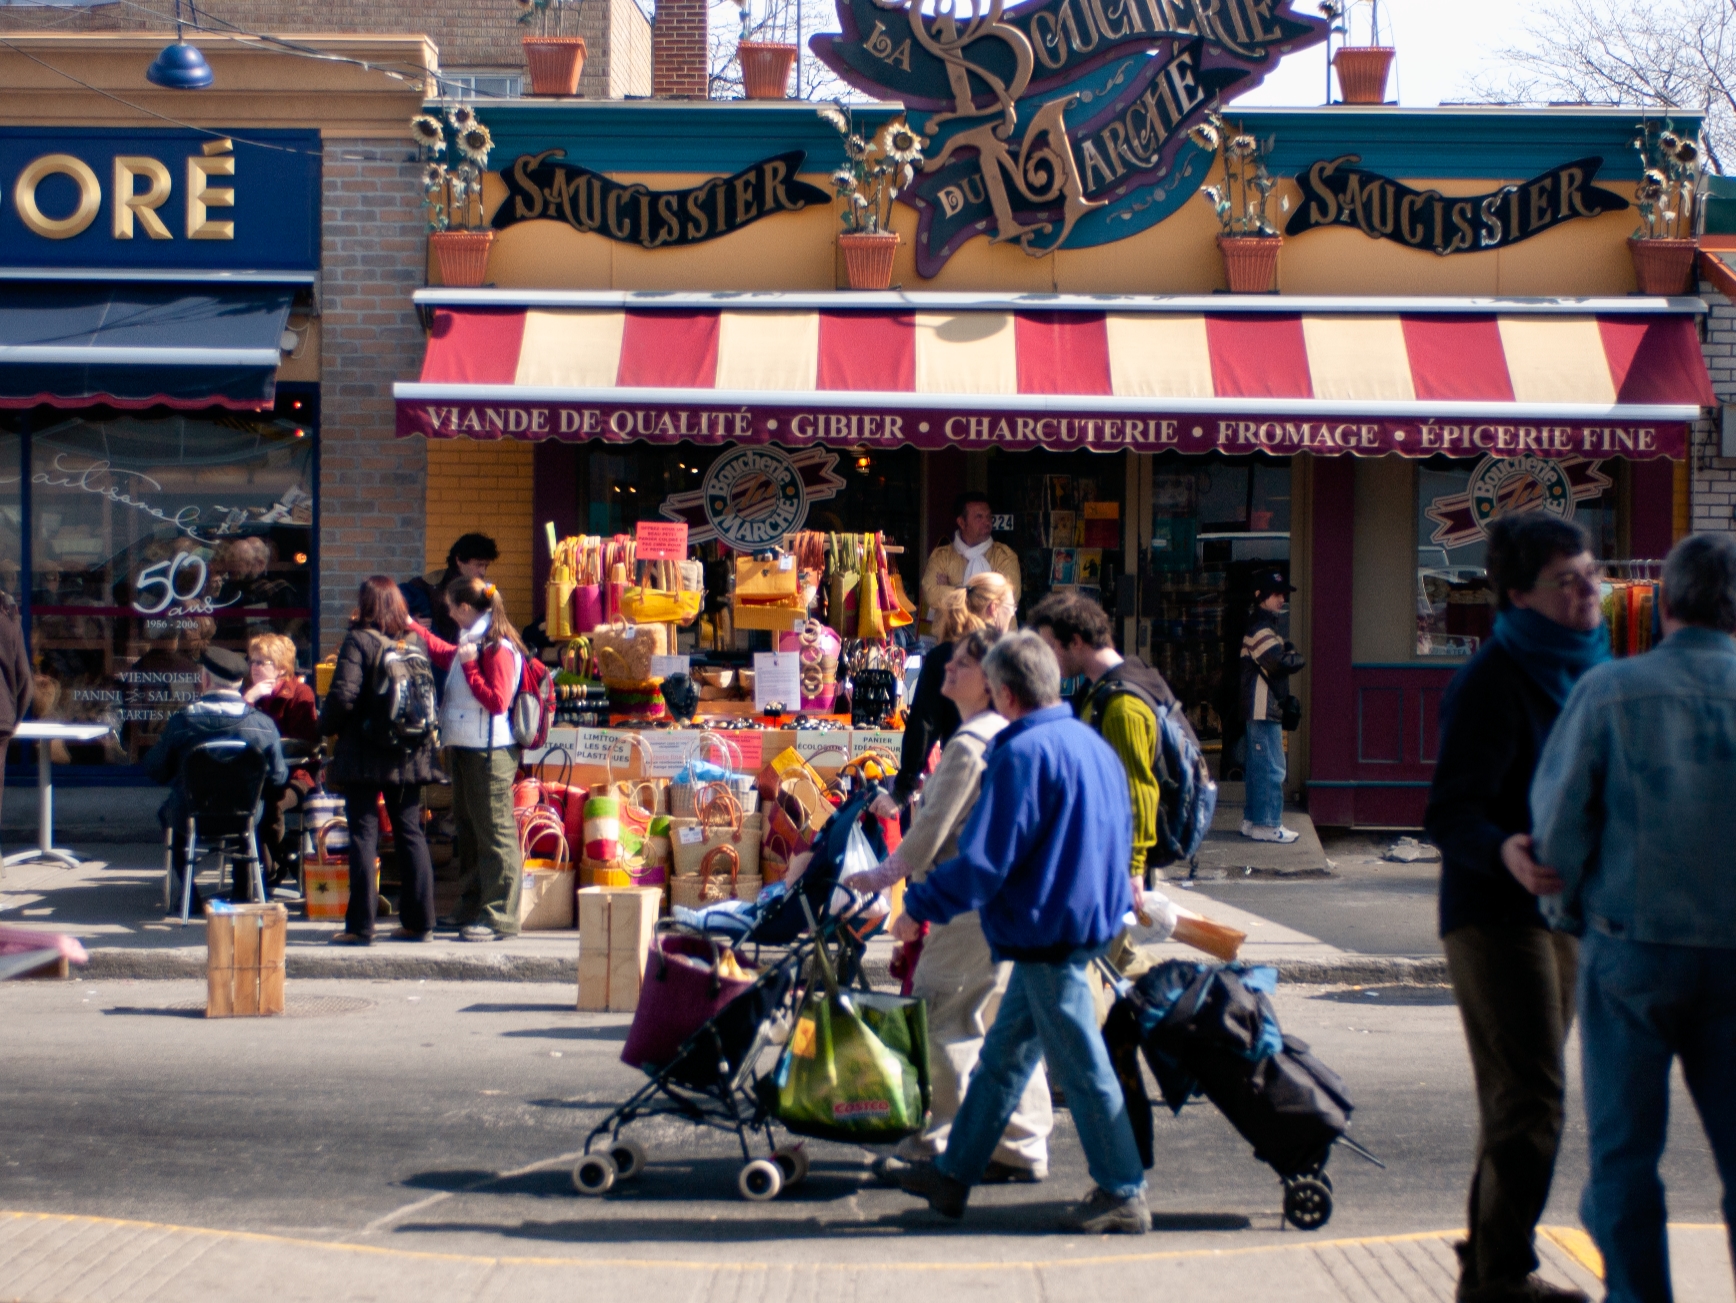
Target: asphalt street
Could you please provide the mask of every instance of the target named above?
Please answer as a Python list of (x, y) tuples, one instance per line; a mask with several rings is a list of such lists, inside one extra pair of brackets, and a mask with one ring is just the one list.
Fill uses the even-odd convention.
[[(80, 1214), (451, 1253), (678, 1256), (726, 1263), (745, 1252), (786, 1262), (981, 1261), (1124, 1251), (1127, 1241), (1077, 1239), (1052, 1230), (1055, 1213), (1090, 1185), (1065, 1113), (1060, 1114), (1050, 1181), (982, 1192), (960, 1226), (945, 1222), (902, 1194), (873, 1185), (862, 1148), (810, 1142), (811, 1178), (773, 1204), (749, 1204), (736, 1196), (734, 1141), (674, 1124), (644, 1124), (635, 1132), (651, 1153), (650, 1171), (601, 1200), (576, 1196), (567, 1174), (588, 1128), (638, 1083), (618, 1059), (628, 1017), (573, 1012), (570, 988), (527, 984), (295, 982), (288, 1019), (205, 1021), (200, 983), (15, 983), (0, 988), (6, 1055), (0, 1079), (0, 1210)], [(1384, 1172), (1340, 1151), (1333, 1162), (1338, 1209), (1326, 1233), (1337, 1238), (1447, 1230), (1462, 1224), (1461, 1200), (1475, 1130), (1471, 1086), (1455, 1009), (1440, 989), (1332, 990), (1289, 988), (1278, 996), (1283, 1023), (1343, 1073), (1358, 1103), (1353, 1134), (1388, 1164)], [(1158, 1232), (1141, 1247), (1221, 1249), (1296, 1242), (1301, 1233), (1281, 1227), (1279, 1185), (1211, 1106), (1197, 1101), (1173, 1119), (1160, 1110), (1151, 1200)], [(1716, 1179), (1691, 1106), (1679, 1088), (1666, 1165), (1672, 1222), (1716, 1222), (1719, 1216)], [(1548, 1221), (1573, 1225), (1586, 1148), (1575, 1071), (1574, 1112)]]

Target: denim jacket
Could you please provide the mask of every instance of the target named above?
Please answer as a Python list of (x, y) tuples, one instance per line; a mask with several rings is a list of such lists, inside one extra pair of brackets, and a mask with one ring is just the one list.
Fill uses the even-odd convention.
[(1648, 654), (1603, 665), (1586, 673), (1572, 692), (1541, 756), (1530, 796), (1537, 859), (1559, 871), (1566, 884), (1563, 894), (1542, 902), (1555, 927), (1577, 932), (1589, 926), (1608, 935), (1641, 942), (1736, 948), (1736, 854), (1733, 850), (1732, 798), (1736, 791), (1736, 640), (1713, 629), (1691, 627), (1678, 630)]

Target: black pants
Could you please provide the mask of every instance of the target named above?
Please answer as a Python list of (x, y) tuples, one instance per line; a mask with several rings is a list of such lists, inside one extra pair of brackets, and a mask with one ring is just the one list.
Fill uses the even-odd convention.
[(373, 937), (377, 907), (376, 861), (380, 831), (377, 802), (382, 795), (393, 829), (398, 871), (402, 889), (399, 907), (403, 928), (418, 935), (434, 928), (433, 872), (422, 824), (421, 785), (347, 784), (344, 790), (349, 831), (350, 897), (345, 931), (363, 937)]
[(1537, 1268), (1533, 1234), (1548, 1198), (1563, 1127), (1566, 1078), (1563, 1051), (1573, 1017), (1577, 948), (1575, 938), (1528, 925), (1473, 925), (1453, 930), (1442, 942), (1467, 1038), (1479, 1102), (1480, 1134), (1468, 1208), (1469, 1240), (1464, 1266), (1468, 1286), (1521, 1281)]
[(293, 840), (286, 835), (286, 813), (298, 808), (310, 789), (310, 785), (302, 779), (295, 779), (283, 787), (267, 787), (264, 792), (263, 811), (258, 830), (265, 882), (269, 891), (279, 885), (294, 860), (299, 834)]
[[(231, 863), (231, 882), (229, 899), (235, 903), (253, 903), (253, 896), (251, 871), (245, 859), (233, 859)], [(171, 852), (177, 875), (189, 872), (187, 861), (186, 819), (176, 819), (171, 829)], [(195, 878), (190, 904), (190, 913), (195, 916), (202, 913), (204, 899)], [(261, 870), (267, 901), (272, 897), (272, 886), (268, 866), (270, 861), (262, 859)], [(178, 876), (174, 885), (173, 911), (178, 914), (183, 884)], [(198, 834), (201, 847), (208, 849), (216, 838), (202, 827)]]

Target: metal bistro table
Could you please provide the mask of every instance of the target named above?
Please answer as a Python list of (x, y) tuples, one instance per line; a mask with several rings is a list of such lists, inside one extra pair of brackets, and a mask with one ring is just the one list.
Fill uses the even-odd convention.
[(51, 751), (53, 741), (78, 742), (93, 742), (111, 733), (111, 726), (102, 724), (71, 724), (42, 721), (27, 721), (18, 725), (14, 740), (36, 742), (38, 755), (39, 839), (37, 847), (7, 855), (0, 862), (6, 866), (38, 860), (56, 861), (70, 867), (79, 867), (83, 862), (75, 854), (53, 846), (53, 795)]

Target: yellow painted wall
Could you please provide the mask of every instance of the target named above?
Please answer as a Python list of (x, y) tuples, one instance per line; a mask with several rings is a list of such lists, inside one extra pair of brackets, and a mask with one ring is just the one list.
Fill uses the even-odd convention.
[[(718, 239), (685, 248), (647, 250), (551, 221), (521, 222), (497, 234), (487, 279), (514, 288), (697, 290), (831, 290), (846, 283), (835, 237), (839, 227), (835, 206), (774, 215)], [(1343, 228), (1318, 229), (1286, 242), (1280, 257), (1279, 286), (1286, 295), (1625, 295), (1636, 288), (1626, 242), (1635, 222), (1630, 211), (1577, 220), (1502, 250), (1441, 256)], [(1117, 243), (1032, 257), (1015, 245), (974, 238), (954, 253), (937, 277), (926, 281), (916, 275), (913, 244), (919, 216), (903, 205), (895, 206), (894, 226), (904, 238), (894, 265), (893, 284), (910, 290), (1093, 293), (1202, 294), (1225, 288), (1214, 214), (1203, 198), (1195, 198), (1156, 227)], [(1405, 178), (1407, 184), (1451, 196), (1486, 193), (1508, 180), (1434, 180)], [(667, 190), (698, 185), (706, 176), (687, 173), (615, 173), (615, 179)], [(1283, 225), (1279, 204), (1287, 196), (1292, 213), (1303, 198), (1294, 181), (1284, 179), (1273, 193), (1274, 224)], [(486, 202), (490, 215), (505, 195), (497, 175), (488, 176)], [(803, 179), (827, 189), (828, 177), (812, 174)], [(1625, 183), (1607, 183), (1620, 194)]]
[(427, 440), (426, 561), (429, 570), (440, 571), (453, 541), (466, 532), (480, 532), (494, 538), (501, 552), (488, 577), (498, 585), (513, 623), (521, 627), (532, 619), (533, 475), (534, 445), (513, 440), (486, 441), (456, 440)]

